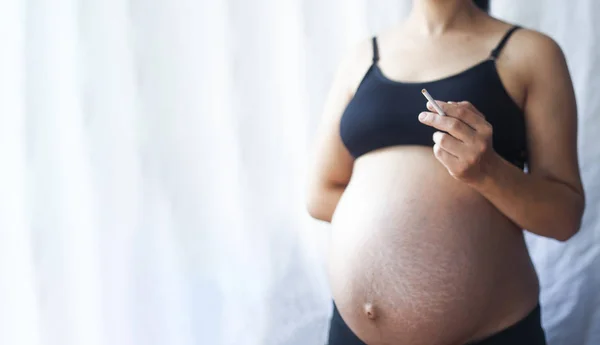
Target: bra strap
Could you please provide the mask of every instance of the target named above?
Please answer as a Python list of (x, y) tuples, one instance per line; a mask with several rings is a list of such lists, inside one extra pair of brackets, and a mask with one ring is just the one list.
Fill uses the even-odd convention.
[(379, 53), (377, 41), (377, 37), (375, 36), (372, 37), (373, 53), (373, 63), (376, 64), (379, 60)]
[(516, 30), (520, 29), (520, 26), (513, 26), (512, 28), (508, 30), (499, 43), (492, 51), (490, 57), (490, 58), (494, 60), (497, 59), (503, 48), (509, 39)]

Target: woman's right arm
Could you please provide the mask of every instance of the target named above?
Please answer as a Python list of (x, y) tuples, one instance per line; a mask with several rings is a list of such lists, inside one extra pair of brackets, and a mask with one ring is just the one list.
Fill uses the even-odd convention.
[(350, 54), (339, 66), (327, 97), (313, 150), (313, 157), (309, 171), (309, 182), (307, 204), (307, 210), (312, 217), (319, 220), (330, 222), (341, 196), (350, 180), (354, 160), (341, 141), (339, 129), (340, 119), (346, 107), (353, 95), (353, 84), (356, 84), (352, 75), (356, 73), (357, 54)]

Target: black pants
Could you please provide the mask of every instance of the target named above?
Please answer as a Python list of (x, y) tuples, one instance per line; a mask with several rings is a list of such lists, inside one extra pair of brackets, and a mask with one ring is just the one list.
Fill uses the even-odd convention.
[[(520, 321), (513, 325), (483, 340), (471, 343), (466, 345), (547, 345), (544, 331), (541, 324), (541, 313), (539, 304), (532, 312)], [(350, 329), (343, 320), (334, 303), (334, 310), (330, 325), (329, 338), (328, 345), (366, 345)]]

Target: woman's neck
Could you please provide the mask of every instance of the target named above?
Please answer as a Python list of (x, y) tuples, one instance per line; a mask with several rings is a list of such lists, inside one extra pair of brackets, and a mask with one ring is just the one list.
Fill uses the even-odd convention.
[(468, 26), (481, 12), (474, 4), (472, 0), (413, 0), (413, 6), (408, 18), (407, 23), (422, 34), (430, 36), (437, 36), (442, 34), (450, 28)]

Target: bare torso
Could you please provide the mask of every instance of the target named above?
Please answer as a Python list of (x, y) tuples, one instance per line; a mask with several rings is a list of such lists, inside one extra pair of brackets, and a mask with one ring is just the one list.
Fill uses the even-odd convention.
[[(538, 300), (538, 281), (524, 242), (523, 232), (476, 191), (451, 177), (443, 166), (436, 160), (430, 147), (401, 146), (384, 148), (369, 153), (355, 160), (351, 180), (338, 204), (332, 220), (333, 229), (330, 254), (330, 280), (334, 299), (345, 321), (360, 338), (369, 344), (454, 345), (489, 335), (518, 321), (534, 308)], [(482, 23), (478, 34), (457, 34), (436, 42), (417, 42), (400, 29), (380, 35), (381, 55), (380, 66), (388, 78), (405, 81), (428, 81), (461, 71), (483, 60), (509, 26), (494, 19)], [(525, 88), (520, 80), (515, 55), (518, 49), (508, 47), (498, 62), (498, 71), (507, 91), (517, 104), (524, 104)], [(366, 49), (363, 63), (356, 71), (356, 87), (369, 64), (370, 51)], [(372, 308), (374, 319), (370, 319), (364, 308)]]
[[(330, 278), (334, 299), (345, 320), (357, 335), (371, 344), (460, 344), (469, 339), (482, 337), (504, 328), (524, 317), (537, 304), (538, 292), (537, 278), (525, 245), (522, 232), (476, 192), (452, 178), (433, 156), (428, 148), (418, 147), (389, 148), (363, 157), (356, 162), (352, 180), (339, 203), (333, 219), (332, 247), (330, 253)], [(375, 320), (370, 320), (365, 313), (365, 306), (370, 305), (374, 308)]]

